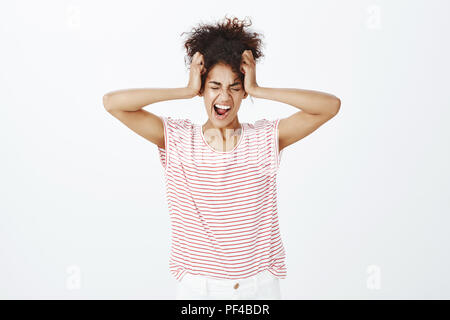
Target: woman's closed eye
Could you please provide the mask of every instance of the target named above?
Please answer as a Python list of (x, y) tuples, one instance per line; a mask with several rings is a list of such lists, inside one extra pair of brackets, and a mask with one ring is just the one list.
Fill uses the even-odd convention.
[[(220, 89), (217, 87), (211, 87), (211, 89)], [(231, 89), (235, 91), (240, 91), (240, 89)]]

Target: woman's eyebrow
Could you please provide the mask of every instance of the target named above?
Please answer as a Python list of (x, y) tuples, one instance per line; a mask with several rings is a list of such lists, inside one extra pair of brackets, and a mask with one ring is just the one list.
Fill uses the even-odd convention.
[[(221, 85), (221, 83), (216, 81), (210, 81), (207, 83), (212, 83), (217, 85)], [(230, 87), (233, 86), (239, 85), (240, 83), (240, 81), (238, 81), (230, 85)]]

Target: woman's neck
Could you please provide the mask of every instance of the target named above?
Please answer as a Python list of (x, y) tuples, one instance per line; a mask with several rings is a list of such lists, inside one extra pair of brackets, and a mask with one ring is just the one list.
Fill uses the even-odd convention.
[(223, 127), (215, 127), (209, 120), (203, 125), (202, 126), (203, 133), (206, 138), (206, 135), (213, 136), (218, 136), (222, 138), (224, 142), (225, 141), (231, 138), (233, 138), (240, 135), (242, 130), (242, 126), (239, 122), (237, 116), (231, 123)]

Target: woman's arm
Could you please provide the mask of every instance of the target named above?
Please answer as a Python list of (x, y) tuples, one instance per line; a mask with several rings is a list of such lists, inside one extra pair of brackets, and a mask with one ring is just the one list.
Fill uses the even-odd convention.
[(340, 105), (340, 99), (335, 96), (328, 93), (317, 91), (300, 89), (284, 88), (275, 88), (257, 87), (249, 94), (257, 98), (268, 99), (288, 104), (310, 114), (316, 115), (325, 114), (329, 115), (333, 114), (334, 115), (339, 111)]
[(279, 151), (288, 146), (300, 140), (313, 132), (326, 122), (335, 116), (340, 109), (341, 101), (336, 96), (326, 93), (312, 90), (294, 89), (267, 88), (254, 86), (249, 94), (255, 97), (277, 101), (285, 103), (295, 107), (300, 110), (292, 115), (280, 120), (278, 126), (278, 139)]
[(295, 107), (300, 110), (289, 117), (281, 119), (278, 123), (278, 139), (279, 151), (289, 145), (293, 144), (314, 131), (337, 114), (340, 108), (341, 103), (340, 99), (333, 95), (319, 91), (285, 88), (270, 88), (257, 86), (256, 77), (256, 64), (251, 50), (245, 50), (242, 54), (241, 70), (245, 75), (244, 83), (245, 91), (251, 96), (259, 98), (272, 100), (288, 104)]
[(176, 99), (190, 98), (194, 96), (192, 89), (187, 88), (147, 89), (133, 89), (119, 90), (108, 93), (103, 96), (103, 101), (104, 107), (108, 112), (133, 131), (154, 144), (161, 148), (165, 148), (164, 124), (162, 119), (157, 115), (142, 108), (150, 104), (161, 101)]
[(169, 100), (193, 98), (198, 93), (194, 93), (192, 89), (188, 87), (183, 87), (181, 88), (158, 88), (126, 89), (113, 91), (108, 93), (103, 96), (103, 104), (106, 110), (111, 111), (115, 111), (119, 110), (124, 111), (137, 111), (150, 104), (157, 102)]
[(153, 143), (161, 148), (165, 148), (165, 130), (162, 117), (156, 115), (142, 108), (148, 105), (162, 101), (178, 99), (185, 99), (192, 98), (199, 94), (201, 87), (201, 74), (205, 72), (203, 55), (197, 52), (194, 56), (190, 66), (189, 81), (187, 87), (175, 88), (149, 88), (127, 89), (113, 91), (108, 93), (103, 96), (103, 104), (105, 109), (112, 115), (136, 133)]

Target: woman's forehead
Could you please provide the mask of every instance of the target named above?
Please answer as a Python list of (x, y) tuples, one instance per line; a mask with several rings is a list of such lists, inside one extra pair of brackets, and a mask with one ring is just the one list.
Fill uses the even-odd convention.
[(222, 64), (217, 64), (209, 71), (208, 76), (210, 78), (214, 78), (231, 79), (231, 80), (237, 77), (236, 73), (234, 72), (230, 66)]

